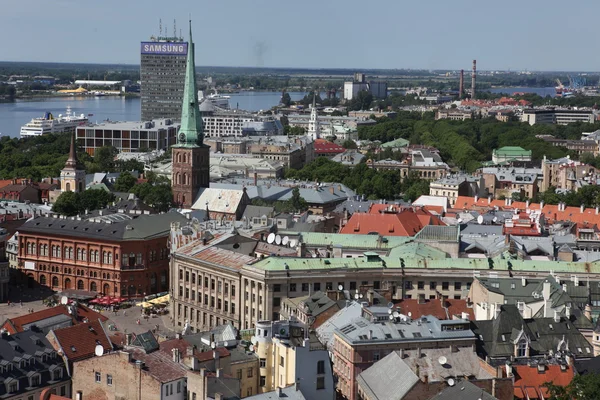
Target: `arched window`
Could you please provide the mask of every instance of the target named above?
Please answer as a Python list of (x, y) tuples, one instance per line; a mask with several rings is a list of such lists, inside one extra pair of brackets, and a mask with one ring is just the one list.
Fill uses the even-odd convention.
[(177, 156), (177, 162), (180, 163), (181, 163), (181, 153), (178, 153)]
[(40, 275), (40, 284), (42, 285), (46, 285), (47, 282), (46, 277), (45, 275)]
[(59, 258), (61, 258), (61, 247), (59, 246), (57, 246), (57, 253), (56, 257)]
[(53, 278), (52, 276), (52, 286), (53, 288), (58, 286), (59, 282), (58, 277), (54, 276)]
[(82, 260), (82, 249), (78, 248), (77, 251), (77, 260)]
[(97, 291), (97, 286), (96, 282), (91, 282), (90, 286), (90, 290), (93, 291)]
[(85, 249), (83, 250), (82, 251), (82, 261), (86, 261), (87, 259), (87, 253)]
[(70, 289), (71, 287), (71, 280), (68, 278), (66, 278), (64, 282), (65, 282), (64, 284), (64, 288), (66, 289)]
[(103, 293), (104, 295), (108, 295), (108, 294), (110, 290), (110, 288), (109, 284), (104, 284), (103, 289)]
[(79, 290), (83, 290), (84, 288), (84, 284), (83, 280), (78, 280), (77, 283), (77, 289)]
[(107, 264), (107, 253), (108, 252), (104, 251), (102, 253), (103, 258), (102, 256), (102, 263)]
[(71, 187), (69, 182), (67, 182), (66, 185), (66, 191), (71, 191)]
[(111, 265), (113, 264), (113, 259), (112, 252), (108, 252), (108, 264)]
[(185, 154), (183, 154), (183, 163), (187, 163), (187, 155)]

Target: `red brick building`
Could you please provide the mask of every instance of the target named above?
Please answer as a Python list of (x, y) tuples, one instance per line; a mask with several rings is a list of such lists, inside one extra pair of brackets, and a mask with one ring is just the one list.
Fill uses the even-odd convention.
[(187, 220), (178, 213), (169, 213), (154, 215), (141, 215), (134, 219), (128, 214), (115, 214), (85, 219), (78, 217), (64, 218), (38, 217), (25, 223), (19, 230), (19, 244), (18, 269), (22, 272), (21, 279), (26, 281), (30, 287), (36, 282), (55, 290), (74, 289), (90, 291), (113, 296), (137, 297), (169, 290), (169, 256), (168, 240), (171, 222), (183, 222)]

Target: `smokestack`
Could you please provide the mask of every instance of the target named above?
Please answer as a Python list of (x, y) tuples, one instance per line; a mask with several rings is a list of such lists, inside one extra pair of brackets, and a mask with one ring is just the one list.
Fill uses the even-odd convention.
[(460, 70), (459, 89), (459, 100), (462, 99), (463, 95), (464, 83), (464, 70), (462, 69)]
[(472, 78), (471, 99), (474, 100), (476, 99), (476, 60), (473, 60), (472, 77)]

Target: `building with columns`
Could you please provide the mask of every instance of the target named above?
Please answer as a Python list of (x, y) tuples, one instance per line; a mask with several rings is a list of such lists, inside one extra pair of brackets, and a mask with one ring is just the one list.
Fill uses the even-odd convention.
[(174, 203), (184, 208), (190, 208), (196, 199), (201, 189), (209, 187), (209, 153), (210, 147), (203, 142), (204, 138), (202, 120), (198, 99), (194, 57), (195, 53), (192, 38), (191, 21), (190, 23), (190, 38), (187, 59), (185, 83), (181, 116), (181, 124), (177, 138), (177, 143), (172, 148), (172, 190)]

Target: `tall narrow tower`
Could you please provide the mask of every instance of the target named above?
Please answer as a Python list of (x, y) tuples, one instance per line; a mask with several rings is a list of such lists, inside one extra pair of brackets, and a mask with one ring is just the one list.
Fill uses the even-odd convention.
[(73, 132), (71, 138), (70, 150), (68, 159), (66, 162), (65, 166), (61, 171), (60, 177), (61, 185), (61, 191), (66, 192), (70, 191), (77, 192), (83, 192), (85, 189), (85, 172), (84, 168), (80, 163), (77, 157), (76, 151), (75, 132)]
[(203, 143), (203, 125), (198, 102), (194, 55), (195, 57), (195, 48), (192, 38), (192, 29), (190, 20), (189, 48), (187, 54), (186, 72), (183, 99), (181, 113), (181, 126), (178, 133), (177, 144), (172, 147), (172, 187), (174, 203), (183, 208), (190, 208), (196, 199), (201, 188), (207, 188), (209, 184), (209, 146)]
[(316, 90), (313, 96), (313, 101), (311, 113), (308, 130), (308, 136), (315, 140), (320, 138), (320, 125), (318, 119), (318, 115), (316, 105)]
[(476, 99), (476, 60), (473, 60), (472, 74), (471, 93), (471, 97), (473, 100)]
[(459, 87), (459, 100), (462, 99), (463, 95), (464, 85), (464, 70), (462, 69), (460, 70)]

